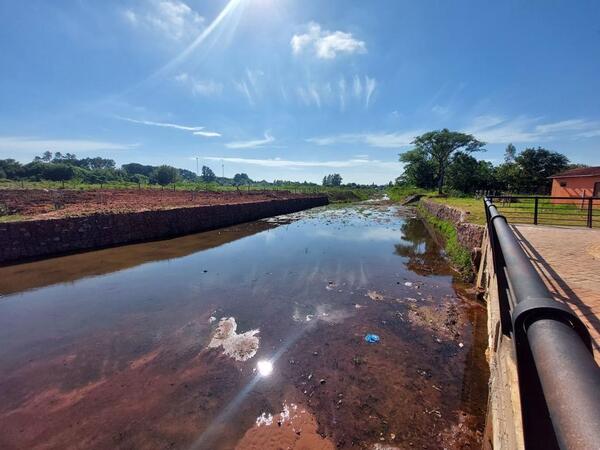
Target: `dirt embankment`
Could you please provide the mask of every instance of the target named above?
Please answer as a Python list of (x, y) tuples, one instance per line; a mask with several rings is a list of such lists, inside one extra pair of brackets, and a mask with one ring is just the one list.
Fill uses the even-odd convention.
[(3, 215), (17, 215), (24, 220), (83, 216), (98, 213), (123, 213), (162, 210), (185, 207), (217, 205), (228, 205), (264, 201), (307, 197), (302, 194), (294, 194), (288, 191), (255, 191), (207, 192), (160, 190), (156, 189), (136, 190), (88, 190), (84, 191), (70, 190), (36, 190), (0, 190), (0, 210)]

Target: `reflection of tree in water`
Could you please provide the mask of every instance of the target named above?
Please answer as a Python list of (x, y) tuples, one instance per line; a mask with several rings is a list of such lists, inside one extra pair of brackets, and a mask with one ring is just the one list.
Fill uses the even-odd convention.
[(448, 273), (448, 268), (442, 256), (440, 247), (433, 239), (429, 232), (422, 221), (418, 219), (410, 219), (401, 225), (401, 230), (403, 234), (403, 242), (395, 245), (395, 254), (408, 259), (407, 266), (408, 269), (415, 272), (420, 275)]

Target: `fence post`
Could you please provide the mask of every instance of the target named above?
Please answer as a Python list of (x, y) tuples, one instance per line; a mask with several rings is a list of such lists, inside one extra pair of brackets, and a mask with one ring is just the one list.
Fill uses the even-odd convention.
[(591, 196), (588, 200), (588, 205), (587, 222), (587, 226), (591, 229), (593, 225), (592, 221), (593, 215), (593, 199)]
[(538, 223), (538, 211), (539, 201), (539, 197), (536, 196), (534, 202), (534, 225), (537, 225)]

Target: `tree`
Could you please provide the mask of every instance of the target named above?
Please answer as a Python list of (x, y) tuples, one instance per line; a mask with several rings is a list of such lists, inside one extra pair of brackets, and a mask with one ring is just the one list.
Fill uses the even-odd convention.
[(456, 152), (452, 158), (447, 169), (447, 186), (452, 189), (465, 193), (472, 193), (478, 190), (491, 189), (496, 187), (494, 168), (490, 162), (484, 161), (480, 161), (468, 154), (461, 152)]
[(413, 150), (419, 150), (429, 157), (435, 165), (437, 178), (438, 193), (442, 195), (444, 184), (446, 170), (451, 156), (459, 150), (468, 154), (482, 149), (484, 143), (477, 140), (472, 135), (450, 131), (446, 129), (428, 132), (418, 137), (411, 143), (415, 146)]
[(154, 172), (152, 177), (159, 185), (164, 186), (176, 182), (178, 175), (178, 170), (171, 166), (166, 165), (162, 165), (157, 167)]
[(505, 150), (504, 158), (505, 162), (506, 163), (510, 163), (514, 162), (516, 157), (517, 153), (516, 147), (511, 143), (509, 143)]
[(518, 189), (523, 193), (546, 193), (549, 191), (551, 184), (549, 177), (566, 170), (569, 164), (569, 160), (565, 155), (539, 147), (537, 148), (528, 148), (523, 151), (514, 159), (519, 168)]
[(128, 163), (130, 164), (125, 164), (121, 166), (124, 171), (129, 175), (140, 174), (145, 176), (150, 177), (155, 169), (155, 167), (150, 165), (144, 165), (137, 163)]
[(72, 179), (74, 175), (74, 171), (73, 167), (67, 164), (55, 163), (49, 163), (44, 165), (44, 169), (42, 173), (43, 178), (54, 181), (62, 181), (62, 186), (64, 189), (65, 181)]
[(215, 181), (216, 177), (215, 173), (208, 167), (203, 165), (201, 171), (201, 177), (204, 182), (211, 182)]
[(424, 151), (417, 149), (413, 149), (398, 155), (401, 162), (405, 163), (403, 173), (400, 178), (400, 182), (408, 185), (426, 189), (430, 189), (436, 186), (436, 170), (435, 165)]
[(239, 186), (243, 185), (250, 184), (252, 181), (246, 173), (239, 173), (234, 175), (233, 180), (235, 186)]
[(197, 181), (197, 177), (198, 178), (197, 174), (189, 170), (185, 169), (178, 169), (179, 175), (180, 178), (185, 181), (193, 182)]
[(21, 177), (23, 172), (23, 168), (19, 162), (13, 159), (5, 159), (0, 161), (0, 169), (4, 173), (4, 177), (11, 179), (17, 179)]
[(149, 182), (149, 178), (147, 176), (140, 174), (134, 174), (134, 175), (130, 177), (130, 180), (137, 183), (140, 187), (142, 184), (146, 184)]
[(93, 158), (85, 158), (77, 161), (77, 165), (80, 167), (92, 170), (105, 169), (114, 169), (116, 166), (115, 161), (111, 159), (107, 159), (99, 157), (95, 157)]
[(330, 174), (324, 177), (323, 180), (323, 186), (340, 186), (342, 183), (342, 178), (340, 174), (334, 173), (336, 174)]

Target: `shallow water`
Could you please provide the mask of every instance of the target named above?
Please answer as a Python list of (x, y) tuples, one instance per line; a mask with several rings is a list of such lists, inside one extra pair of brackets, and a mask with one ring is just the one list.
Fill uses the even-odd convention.
[[(14, 266), (0, 269), (0, 448), (205, 448), (210, 449), (291, 447), (296, 448), (459, 448), (480, 446), (486, 402), (487, 372), (484, 356), (486, 336), (485, 311), (458, 283), (422, 223), (406, 210), (370, 203), (356, 206), (323, 208), (171, 240), (121, 247)], [(234, 344), (259, 346), (243, 352), (245, 361), (224, 353), (224, 345), (209, 345), (224, 318), (234, 318)], [(381, 341), (371, 345), (363, 339), (367, 333), (377, 334)], [(262, 370), (271, 362), (272, 372)]]

